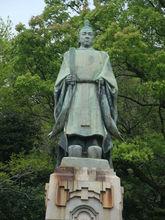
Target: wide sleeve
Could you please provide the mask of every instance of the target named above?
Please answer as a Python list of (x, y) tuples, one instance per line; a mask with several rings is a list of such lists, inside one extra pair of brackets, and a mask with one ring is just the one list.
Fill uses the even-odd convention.
[(102, 55), (102, 59), (104, 64), (102, 69), (98, 77), (99, 78), (103, 78), (105, 81), (105, 85), (104, 83), (106, 94), (111, 111), (112, 116), (115, 122), (117, 121), (117, 104), (118, 88), (116, 79), (114, 75), (110, 61), (109, 56), (106, 52), (102, 52), (101, 55)]
[(66, 52), (64, 55), (62, 64), (57, 78), (55, 84), (55, 89), (59, 86), (63, 79), (65, 79), (66, 76), (70, 74), (69, 58), (69, 52)]
[(101, 52), (102, 61), (103, 63), (103, 67), (101, 71), (97, 77), (98, 79), (101, 78), (105, 79), (109, 84), (111, 87), (113, 93), (114, 93), (118, 92), (118, 88), (117, 84), (112, 68), (110, 61), (109, 56), (106, 52)]
[(70, 74), (69, 64), (68, 57), (68, 53), (67, 51), (64, 55), (62, 64), (57, 78), (55, 83), (54, 90), (54, 105), (55, 103), (54, 112), (54, 117), (56, 121), (62, 109), (62, 107), (64, 100), (66, 92), (66, 83), (64, 79), (65, 79), (68, 74)]

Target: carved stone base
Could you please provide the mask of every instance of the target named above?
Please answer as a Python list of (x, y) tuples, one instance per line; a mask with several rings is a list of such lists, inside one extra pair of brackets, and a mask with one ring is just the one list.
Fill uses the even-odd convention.
[(118, 178), (113, 170), (109, 168), (109, 164), (106, 160), (87, 158), (77, 158), (69, 157), (67, 158), (63, 158), (61, 165), (54, 173), (50, 175), (50, 179), (49, 184), (46, 184), (46, 220), (122, 220), (122, 213), (123, 189), (120, 184), (120, 179)]

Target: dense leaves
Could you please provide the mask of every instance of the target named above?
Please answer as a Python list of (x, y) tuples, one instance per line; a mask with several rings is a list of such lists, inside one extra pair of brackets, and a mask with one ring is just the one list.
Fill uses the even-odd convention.
[(31, 154), (26, 156), (22, 154), (14, 155), (12, 156), (10, 161), (4, 165), (5, 164), (0, 164), (0, 192), (1, 202), (0, 211), (1, 219), (7, 220), (10, 219), (16, 219), (20, 220), (25, 219), (31, 220), (34, 219), (38, 220), (40, 219), (44, 219), (44, 209), (45, 211), (44, 202), (44, 185), (47, 181), (49, 177), (49, 174), (53, 169), (52, 163), (48, 155), (42, 153), (36, 152), (31, 152)]
[(61, 0), (45, 0), (46, 6), (42, 14), (31, 18), (28, 29), (21, 23), (16, 26), (17, 35), (13, 36), (11, 32), (11, 22), (0, 20), (0, 130), (1, 134), (0, 141), (0, 169), (1, 219), (36, 219), (44, 219), (44, 184), (48, 181), (49, 175), (53, 170), (52, 161), (55, 155), (54, 151), (57, 140), (50, 141), (47, 137), (53, 125), (53, 108), (54, 104), (53, 93), (53, 88), (62, 60), (63, 53), (68, 50), (70, 46), (78, 47), (78, 32), (85, 18), (89, 19), (95, 31), (95, 37), (94, 48), (108, 52), (119, 87), (118, 109), (119, 111), (118, 126), (124, 137), (124, 142), (114, 141), (113, 158), (115, 170), (120, 178), (125, 189), (124, 204), (124, 217), (128, 220), (159, 220), (163, 219), (165, 212), (165, 182), (164, 178), (165, 140), (165, 28), (165, 5), (163, 0), (95, 0), (93, 9), (89, 7), (88, 1)]

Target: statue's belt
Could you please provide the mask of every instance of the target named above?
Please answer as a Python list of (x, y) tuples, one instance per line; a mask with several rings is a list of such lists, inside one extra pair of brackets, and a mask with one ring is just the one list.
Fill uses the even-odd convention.
[(93, 80), (76, 80), (76, 83), (91, 83), (96, 84), (97, 82)]

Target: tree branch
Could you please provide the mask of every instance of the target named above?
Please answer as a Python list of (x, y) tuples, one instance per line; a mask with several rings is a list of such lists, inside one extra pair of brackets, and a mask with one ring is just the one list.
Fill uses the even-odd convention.
[(156, 6), (151, 2), (153, 1), (148, 0), (149, 3), (152, 7), (156, 8)]
[(163, 0), (158, 0), (158, 5), (154, 5), (154, 3), (150, 0), (148, 0), (149, 4), (154, 8), (159, 11), (159, 12), (164, 14), (164, 10), (161, 8), (165, 8), (165, 1)]
[(142, 103), (140, 102), (130, 97), (129, 97), (122, 95), (118, 95), (118, 96), (129, 100), (136, 103), (137, 104), (141, 106), (159, 106), (159, 104), (151, 103), (146, 103), (148, 104)]
[(164, 119), (162, 113), (161, 109), (162, 111), (161, 106), (159, 106), (159, 115), (161, 126), (161, 131), (164, 138), (165, 140), (165, 130)]
[(140, 70), (132, 65), (133, 64), (128, 63), (126, 59), (126, 63), (128, 71), (134, 72), (139, 78), (145, 79), (145, 73), (141, 70)]
[[(68, 8), (69, 7), (79, 15), (81, 12), (76, 9), (72, 6), (70, 5), (72, 4), (67, 4)], [(74, 6), (79, 7), (77, 5)], [(79, 8), (79, 10), (80, 10), (80, 9)]]
[(121, 75), (116, 75), (116, 78), (121, 77), (129, 77), (140, 78), (138, 76), (134, 75), (127, 74), (123, 74)]
[(156, 191), (161, 194), (163, 192), (164, 192), (165, 185), (158, 184), (157, 180), (156, 182), (152, 180), (146, 175), (145, 174), (143, 171), (134, 164), (132, 162), (126, 161), (120, 161), (120, 163), (124, 165), (127, 168), (125, 169), (130, 168), (134, 171), (134, 175), (140, 179), (143, 183), (145, 183)]

